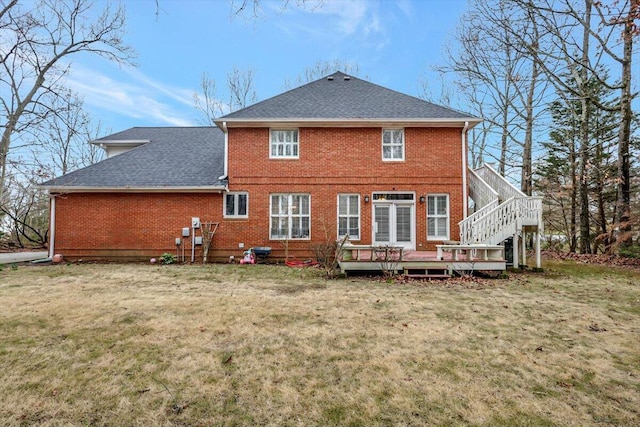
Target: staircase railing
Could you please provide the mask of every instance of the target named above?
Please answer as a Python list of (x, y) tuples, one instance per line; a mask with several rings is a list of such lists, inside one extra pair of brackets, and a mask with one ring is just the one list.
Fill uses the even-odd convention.
[(471, 224), (471, 229), (465, 236), (461, 236), (461, 244), (467, 244), (481, 243), (491, 245), (499, 243), (516, 233), (519, 227), (518, 198), (511, 198), (486, 212)]
[(476, 208), (476, 213), (480, 210), (489, 205), (493, 204), (493, 202), (498, 202), (499, 194), (476, 173), (473, 170), (469, 169), (469, 195), (474, 201)]
[(514, 197), (528, 197), (526, 195), (507, 180), (490, 166), (486, 164), (485, 165), (475, 170), (476, 174), (481, 178), (494, 190), (499, 194), (501, 199), (504, 200)]
[(474, 230), (474, 225), (477, 220), (481, 218), (494, 208), (498, 206), (499, 203), (497, 198), (488, 204), (475, 212), (469, 216), (459, 223), (460, 237), (460, 243), (463, 244), (478, 243), (473, 239), (476, 234)]

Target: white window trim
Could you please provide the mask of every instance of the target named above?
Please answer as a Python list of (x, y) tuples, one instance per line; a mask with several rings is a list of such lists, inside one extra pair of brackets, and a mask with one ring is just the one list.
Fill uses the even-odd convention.
[[(299, 159), (300, 151), (300, 133), (298, 128), (285, 129), (271, 128), (269, 131), (269, 159)], [(297, 147), (297, 155), (293, 155), (289, 156), (285, 155), (273, 155), (273, 146), (274, 142), (272, 138), (273, 133), (278, 131), (293, 132), (297, 132), (297, 141), (294, 143)]]
[[(300, 241), (306, 241), (311, 240), (312, 233), (311, 226), (312, 217), (311, 194), (307, 193), (271, 193), (269, 196), (269, 214), (268, 218), (269, 222), (268, 224), (269, 230), (269, 239), (279, 241), (291, 240)], [(304, 196), (308, 197), (309, 202), (309, 228), (308, 237), (297, 238), (291, 237), (273, 237), (271, 233), (271, 224), (273, 216), (273, 196), (287, 196), (289, 199), (289, 206), (291, 206), (291, 198), (295, 196)], [(291, 229), (291, 222), (290, 220), (292, 212), (289, 212), (288, 217), (288, 221), (289, 233)]]
[[(426, 195), (426, 222), (427, 220), (426, 228), (427, 240), (431, 241), (450, 240), (450, 199), (449, 194), (443, 193), (433, 193)], [(428, 223), (429, 217), (429, 209), (428, 209), (430, 197), (440, 197), (443, 196), (446, 198), (447, 207), (447, 211), (446, 215), (434, 215), (431, 217), (438, 218), (446, 218), (446, 235), (438, 236), (429, 236), (429, 227)], [(436, 229), (437, 232), (437, 226)]]
[[(336, 229), (339, 234), (340, 228), (340, 220), (341, 216), (347, 218), (347, 225), (349, 219), (356, 216), (351, 214), (341, 215), (340, 212), (340, 196), (357, 196), (358, 216), (357, 214), (358, 222), (358, 228), (359, 234), (356, 239), (356, 237), (349, 235), (349, 241), (360, 241), (362, 236), (361, 217), (360, 194), (356, 193), (339, 193), (337, 196), (337, 227)], [(338, 240), (345, 236), (338, 234)]]
[[(249, 196), (248, 192), (228, 192), (224, 193), (223, 206), (223, 218), (249, 218)], [(246, 215), (227, 215), (227, 195), (234, 195), (236, 202), (235, 206), (237, 212), (237, 205), (238, 207), (237, 200), (239, 195), (246, 195), (247, 200), (246, 207)]]
[[(404, 128), (383, 128), (381, 136), (382, 143), (381, 148), (382, 146), (382, 151), (381, 155), (384, 162), (405, 162), (405, 148), (406, 144), (405, 137), (405, 132)], [(400, 159), (392, 158), (385, 158), (384, 153), (384, 149), (385, 145), (384, 140), (384, 135), (386, 131), (401, 131), (402, 139), (402, 156)], [(393, 153), (393, 147), (398, 144), (386, 144), (392, 148), (391, 152)], [(393, 142), (393, 137), (392, 140)]]

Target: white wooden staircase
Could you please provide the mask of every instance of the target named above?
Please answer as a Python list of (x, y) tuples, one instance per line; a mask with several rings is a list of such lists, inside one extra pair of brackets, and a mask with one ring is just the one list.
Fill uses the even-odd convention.
[(469, 197), (475, 202), (475, 212), (459, 223), (460, 235), (460, 245), (476, 246), (481, 245), (497, 245), (513, 237), (513, 264), (516, 268), (521, 264), (526, 264), (525, 237), (526, 232), (535, 233), (534, 242), (537, 268), (541, 268), (540, 251), (540, 236), (543, 230), (542, 215), (542, 198), (528, 196), (516, 188), (490, 166), (486, 164), (475, 170), (469, 170)]

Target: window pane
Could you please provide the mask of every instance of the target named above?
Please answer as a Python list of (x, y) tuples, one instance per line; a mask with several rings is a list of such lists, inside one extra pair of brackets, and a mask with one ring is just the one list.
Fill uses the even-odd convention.
[(359, 197), (355, 195), (349, 197), (349, 214), (352, 215), (359, 215), (359, 205), (358, 200), (359, 202)]
[(446, 225), (446, 221), (444, 218), (440, 218), (437, 222), (437, 228), (438, 236), (444, 236), (447, 234), (446, 232), (447, 228)]
[(300, 196), (301, 200), (302, 207), (301, 208), (301, 214), (305, 215), (309, 215), (309, 197), (307, 196)]
[(237, 215), (243, 216), (247, 215), (247, 207), (248, 195), (246, 194), (239, 194), (238, 196), (238, 200)]
[(402, 146), (393, 146), (393, 158), (396, 159), (402, 159)]
[(434, 218), (428, 218), (428, 235), (431, 236), (435, 236), (436, 234), (436, 219)]
[(298, 141), (298, 132), (299, 131), (296, 130), (292, 131), (293, 135), (293, 141), (297, 143)]
[(432, 196), (428, 196), (428, 215), (434, 215), (435, 213), (435, 198)]
[(338, 198), (338, 211), (339, 215), (343, 215), (347, 214), (348, 210), (348, 196), (340, 195)]
[(389, 146), (383, 146), (383, 158), (386, 159), (390, 159), (391, 157), (391, 147)]
[(444, 196), (439, 196), (438, 199), (438, 210), (437, 208), (438, 215), (447, 215), (447, 208), (446, 197)]
[(234, 204), (235, 199), (235, 195), (233, 194), (226, 194), (225, 198), (226, 204), (225, 215), (227, 216), (231, 216), (235, 215)]
[(298, 156), (298, 146), (297, 144), (292, 146), (293, 150), (293, 156), (296, 157)]
[(343, 236), (346, 234), (351, 234), (348, 232), (347, 225), (347, 218), (343, 217), (339, 219), (338, 232), (339, 236)]

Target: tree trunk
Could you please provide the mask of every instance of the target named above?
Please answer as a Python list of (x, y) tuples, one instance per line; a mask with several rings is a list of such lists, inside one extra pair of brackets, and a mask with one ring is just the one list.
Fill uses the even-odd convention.
[(633, 117), (631, 107), (631, 75), (633, 32), (634, 23), (632, 18), (633, 6), (631, 4), (627, 20), (624, 24), (623, 36), (623, 42), (622, 83), (620, 103), (621, 117), (619, 132), (618, 154), (617, 165), (618, 169), (617, 186), (617, 220), (618, 232), (616, 238), (619, 248), (629, 247), (632, 243), (632, 230), (630, 220), (630, 155), (629, 151), (630, 141), (630, 128)]

